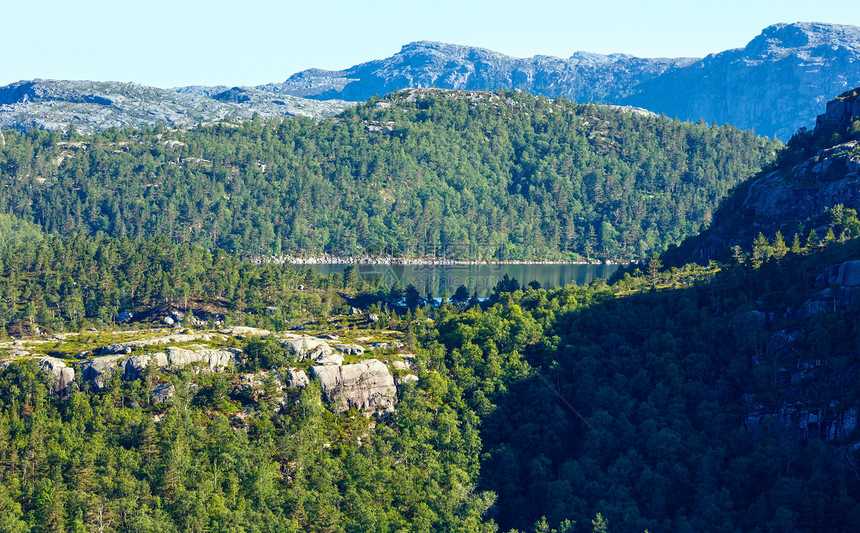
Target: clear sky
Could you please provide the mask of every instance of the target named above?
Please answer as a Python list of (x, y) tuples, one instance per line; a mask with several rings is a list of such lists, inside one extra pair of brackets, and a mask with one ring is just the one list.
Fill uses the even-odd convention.
[(427, 0), (423, 1), (287, 0), (147, 0), (143, 1), (101, 0), (10, 0), (2, 9), (0, 86), (23, 79), (44, 78), (128, 81), (167, 88), (186, 85), (253, 85), (280, 81), (305, 68), (339, 69), (397, 53), (403, 44), (421, 39), (484, 47), (513, 56), (524, 57), (540, 54), (567, 57), (579, 50), (602, 53), (622, 52), (644, 57), (697, 57), (745, 45), (768, 25), (779, 22), (816, 21), (860, 26), (860, 10), (850, 8), (851, 3), (804, 0), (697, 0), (509, 1)]

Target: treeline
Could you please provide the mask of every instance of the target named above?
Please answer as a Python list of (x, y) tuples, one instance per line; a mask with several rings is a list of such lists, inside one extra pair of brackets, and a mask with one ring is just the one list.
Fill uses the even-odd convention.
[(276, 122), (251, 121), (202, 127), (190, 131), (144, 130), (113, 130), (94, 136), (33, 130), (25, 135), (8, 132), (0, 152), (0, 209), (62, 235), (106, 233), (116, 237), (166, 236), (173, 240), (250, 255), (333, 255), (454, 256), (461, 258), (638, 258), (663, 249), (707, 225), (720, 197), (774, 158), (777, 145), (729, 126), (711, 126), (516, 93), (464, 93), (428, 91), (413, 99), (401, 93), (354, 108), (337, 118), (319, 122), (299, 117)]
[[(366, 288), (372, 280), (345, 279), (339, 274), (324, 276), (310, 268), (271, 264), (257, 265), (221, 250), (211, 252), (197, 245), (176, 244), (163, 236), (139, 240), (124, 238), (114, 239), (101, 234), (92, 238), (76, 234), (66, 238), (42, 234), (30, 226), (0, 216), (0, 333), (19, 335), (34, 333), (36, 328), (52, 330), (77, 330), (87, 327), (104, 327), (114, 323), (119, 313), (126, 311), (142, 319), (160, 318), (152, 313), (176, 309), (198, 315), (199, 320), (220, 320), (282, 329), (327, 316), (342, 309), (344, 302), (338, 293), (346, 282), (351, 290)], [(16, 226), (12, 232), (2, 233), (5, 226)]]

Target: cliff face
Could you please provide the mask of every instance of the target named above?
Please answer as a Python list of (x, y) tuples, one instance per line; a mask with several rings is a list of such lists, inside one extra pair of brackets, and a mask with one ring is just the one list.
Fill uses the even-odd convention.
[(687, 120), (703, 119), (707, 122), (727, 123), (784, 140), (789, 139), (799, 127), (813, 127), (811, 119), (832, 96), (860, 83), (860, 27), (812, 23), (770, 25), (744, 48), (710, 55), (681, 69), (675, 69), (642, 84), (623, 102)]
[(748, 248), (760, 231), (771, 238), (778, 229), (787, 239), (801, 229), (806, 233), (811, 229), (817, 229), (821, 238), (827, 230), (827, 209), (838, 205), (860, 211), (860, 123), (860, 90), (856, 89), (844, 93), (827, 104), (826, 111), (817, 118), (815, 129), (811, 131), (801, 130), (790, 142), (773, 167), (739, 186), (721, 205), (715, 214), (712, 226), (706, 231), (682, 244), (680, 260), (695, 259), (724, 258), (729, 247), (737, 244)]
[(383, 95), (405, 88), (439, 88), (461, 90), (519, 89), (530, 93), (551, 96), (561, 96), (580, 102), (604, 102), (617, 101), (630, 94), (635, 86), (667, 71), (692, 63), (695, 59), (646, 59), (623, 54), (604, 55), (579, 52), (567, 59), (548, 56), (537, 56), (530, 58), (516, 58), (480, 48), (424, 41), (404, 45), (400, 52), (388, 58), (364, 63), (342, 71), (307, 70), (296, 74), (281, 84), (271, 84), (260, 88), (279, 93), (321, 99), (365, 100), (375, 95)]
[(786, 140), (800, 127), (813, 127), (811, 118), (831, 96), (860, 84), (860, 27), (814, 23), (771, 25), (743, 48), (712, 54), (704, 58), (649, 59), (620, 54), (605, 55), (578, 52), (567, 58), (543, 56), (521, 59), (478, 48), (430, 42), (411, 43), (389, 58), (365, 63), (340, 71), (309, 70), (296, 74), (281, 84), (272, 84), (260, 88), (278, 93), (321, 99), (364, 100), (375, 94), (381, 95), (407, 87), (431, 87), (474, 90), (516, 89), (552, 97), (561, 96), (580, 102), (600, 102), (634, 106), (686, 120), (725, 123)]
[(797, 228), (798, 223), (814, 223), (814, 218), (823, 214), (826, 208), (839, 204), (854, 209), (860, 209), (860, 152), (856, 139), (817, 152), (815, 156), (788, 170), (778, 170), (767, 174), (752, 183), (744, 203), (745, 208), (752, 211), (754, 227), (765, 231), (786, 230), (791, 231)]
[(827, 128), (839, 131), (845, 131), (849, 129), (854, 121), (860, 117), (860, 88), (855, 88), (844, 93), (833, 100), (827, 103), (825, 113), (817, 117), (816, 124), (816, 129)]
[(827, 104), (825, 113), (817, 117), (815, 130), (808, 136), (802, 132), (788, 148), (795, 151), (806, 147), (792, 145), (807, 142), (813, 144), (807, 156), (795, 165), (776, 169), (753, 181), (744, 202), (744, 208), (752, 213), (755, 226), (768, 230), (788, 228), (800, 222), (812, 222), (828, 208), (840, 204), (848, 208), (860, 210), (860, 143), (857, 132), (851, 130), (852, 124), (860, 118), (860, 90), (855, 89), (844, 93)]

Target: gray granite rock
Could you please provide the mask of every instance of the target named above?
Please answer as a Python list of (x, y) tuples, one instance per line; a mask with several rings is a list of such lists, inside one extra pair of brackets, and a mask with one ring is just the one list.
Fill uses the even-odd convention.
[(121, 361), (120, 365), (122, 369), (122, 377), (126, 380), (133, 380), (141, 378), (149, 365), (152, 364), (161, 369), (167, 368), (169, 363), (166, 353), (158, 352), (131, 356)]
[(302, 388), (308, 385), (310, 382), (307, 375), (304, 370), (300, 370), (295, 368), (292, 368), (286, 371), (286, 385), (291, 388)]
[(162, 404), (170, 401), (175, 396), (175, 387), (170, 383), (160, 383), (153, 388), (152, 393), (152, 404)]
[(74, 369), (67, 366), (65, 362), (57, 358), (47, 356), (36, 359), (38, 364), (41, 369), (51, 375), (52, 379), (52, 392), (59, 394), (63, 394), (67, 391), (69, 386), (74, 380), (75, 373)]
[(282, 346), (295, 356), (297, 360), (312, 359), (333, 354), (334, 350), (326, 341), (316, 338), (308, 336), (304, 336), (299, 338), (283, 341)]
[(242, 350), (233, 348), (221, 349), (211, 349), (191, 350), (180, 348), (171, 347), (167, 349), (167, 356), (170, 368), (183, 368), (194, 363), (201, 363), (210, 370), (217, 372), (232, 368), (242, 363)]
[(342, 365), (344, 360), (344, 356), (335, 352), (330, 354), (325, 354), (317, 356), (313, 361), (318, 365)]
[(93, 358), (93, 359), (79, 363), (76, 365), (83, 381), (91, 383), (93, 387), (97, 390), (103, 389), (112, 376), (120, 370), (119, 363), (126, 355), (120, 354)]
[(337, 344), (333, 346), (337, 350), (347, 355), (355, 355), (362, 356), (365, 352), (365, 348), (359, 345), (355, 344)]
[(338, 366), (311, 366), (310, 371), (311, 376), (319, 381), (324, 398), (334, 412), (343, 412), (351, 408), (359, 409), (366, 417), (381, 411), (390, 411), (396, 402), (396, 389), (393, 377), (384, 363), (375, 359), (369, 359), (357, 364)]

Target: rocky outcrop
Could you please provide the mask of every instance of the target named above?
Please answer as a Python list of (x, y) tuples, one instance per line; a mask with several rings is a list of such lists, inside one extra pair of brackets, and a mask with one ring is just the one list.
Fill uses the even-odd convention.
[(119, 364), (125, 355), (112, 355), (94, 358), (90, 360), (79, 363), (77, 366), (83, 380), (92, 384), (96, 390), (100, 390), (104, 388), (107, 383), (120, 369)]
[[(819, 238), (824, 237), (827, 209), (839, 206), (860, 211), (860, 141), (844, 127), (860, 119), (860, 90), (853, 90), (843, 94), (827, 106), (828, 111), (817, 119), (820, 129), (800, 135), (787, 148), (797, 158), (784, 161), (738, 187), (735, 192), (724, 200), (715, 214), (711, 227), (682, 245), (681, 250), (695, 248), (692, 257), (683, 257), (682, 260), (725, 259), (729, 248), (736, 244), (747, 250), (760, 231), (770, 238), (779, 230), (787, 240), (802, 227), (820, 230)], [(806, 238), (805, 234), (800, 236), (802, 241)]]
[(45, 80), (40, 79), (14, 83), (0, 88), (0, 128), (32, 129), (37, 128), (64, 130), (72, 123), (78, 132), (91, 133), (114, 127), (138, 127), (162, 125), (169, 127), (189, 127), (201, 122), (251, 119), (255, 114), (264, 118), (301, 115), (319, 117), (333, 116), (354, 104), (335, 100), (320, 102), (248, 87), (238, 89), (233, 98), (221, 88), (188, 87), (177, 89), (163, 89), (127, 83), (112, 82)]
[(198, 334), (178, 334), (152, 338), (122, 342), (94, 349), (93, 351), (94, 355), (128, 354), (140, 348), (175, 343), (183, 343), (197, 341), (210, 341), (214, 339), (224, 339), (224, 337), (208, 333), (200, 333)]
[(167, 349), (167, 355), (169, 367), (180, 369), (192, 364), (201, 364), (212, 371), (217, 372), (232, 368), (242, 363), (242, 351), (234, 348), (218, 349), (211, 349), (191, 350), (171, 347)]
[(122, 376), (124, 380), (130, 380), (141, 379), (149, 366), (152, 365), (159, 369), (167, 368), (169, 364), (167, 354), (162, 352), (157, 352), (131, 356), (121, 361), (120, 365), (122, 369)]
[(204, 349), (192, 350), (183, 348), (169, 347), (166, 352), (147, 353), (128, 356), (124, 353), (96, 357), (76, 364), (76, 369), (68, 367), (64, 361), (53, 357), (40, 357), (36, 359), (39, 366), (53, 377), (54, 383), (52, 390), (57, 393), (64, 393), (75, 379), (75, 371), (79, 372), (82, 380), (89, 383), (96, 390), (102, 390), (114, 375), (118, 375), (125, 381), (140, 379), (151, 364), (158, 369), (181, 369), (193, 364), (199, 365), (210, 371), (219, 372), (234, 368), (243, 363), (242, 350), (234, 348), (218, 349)]
[(860, 177), (860, 154), (854, 155), (854, 149), (859, 145), (854, 140), (819, 152), (816, 156), (789, 170), (776, 170), (752, 182), (743, 206), (754, 213), (754, 226), (764, 229), (795, 231), (798, 223), (823, 214), (826, 208), (839, 204), (855, 209), (860, 208), (860, 190), (857, 186), (857, 181)]
[(295, 368), (292, 368), (287, 370), (285, 377), (286, 379), (286, 385), (291, 388), (302, 388), (309, 385), (310, 381), (304, 370), (300, 370)]
[(402, 384), (418, 382), (419, 378), (417, 375), (408, 373), (398, 376), (396, 381), (398, 385)]
[(838, 264), (832, 267), (824, 274), (827, 278), (828, 285), (836, 284), (845, 287), (855, 287), (860, 286), (860, 261), (849, 261)]
[(344, 354), (349, 355), (355, 355), (362, 356), (365, 352), (365, 348), (359, 345), (355, 344), (335, 344), (334, 348)]
[(817, 117), (816, 124), (816, 128), (824, 128), (843, 131), (848, 129), (854, 121), (860, 117), (860, 90), (855, 88), (844, 93), (827, 103), (825, 113)]
[(314, 362), (318, 365), (342, 365), (344, 360), (344, 356), (335, 352), (330, 354), (320, 355), (314, 358)]
[(310, 371), (311, 376), (319, 381), (321, 390), (326, 401), (334, 412), (344, 412), (351, 408), (355, 408), (367, 416), (393, 409), (396, 399), (396, 389), (393, 377), (384, 363), (374, 358), (359, 363), (340, 366), (311, 366)]
[(849, 261), (831, 266), (816, 278), (814, 287), (815, 291), (814, 295), (804, 301), (802, 305), (797, 308), (789, 308), (784, 314), (785, 318), (791, 318), (797, 320), (802, 320), (857, 304), (860, 300), (860, 261)]
[(274, 392), (283, 391), (285, 386), (276, 372), (268, 371), (264, 370), (256, 373), (239, 374), (239, 385), (238, 389), (248, 398), (255, 400), (266, 393), (267, 384), (272, 386)]
[(175, 396), (175, 387), (170, 383), (161, 383), (154, 386), (152, 392), (152, 403), (157, 405), (169, 402)]
[(372, 350), (395, 350), (403, 348), (405, 345), (399, 342), (376, 342), (371, 345)]
[(334, 354), (334, 349), (325, 341), (317, 338), (305, 336), (294, 339), (288, 340), (282, 342), (282, 346), (288, 350), (288, 352), (295, 356), (296, 360), (299, 361), (306, 359), (316, 359)]
[(45, 356), (37, 359), (37, 363), (42, 370), (49, 374), (52, 378), (52, 392), (59, 394), (64, 394), (74, 380), (75, 372), (73, 368), (68, 367), (64, 361), (53, 357)]

